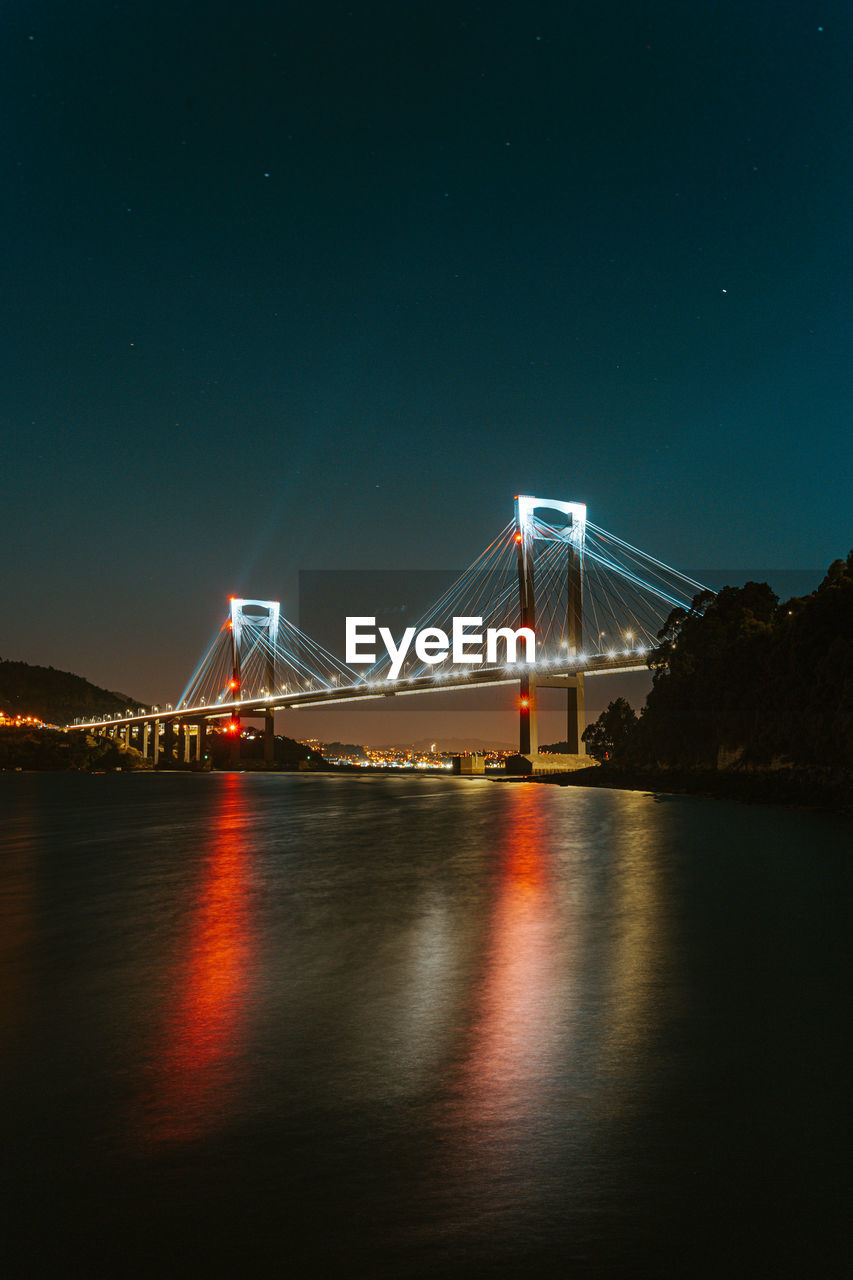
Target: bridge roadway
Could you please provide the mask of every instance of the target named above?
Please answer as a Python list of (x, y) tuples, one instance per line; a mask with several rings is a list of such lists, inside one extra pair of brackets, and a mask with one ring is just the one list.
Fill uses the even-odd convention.
[(522, 663), (510, 668), (503, 666), (479, 670), (474, 674), (439, 674), (410, 678), (402, 677), (395, 681), (380, 681), (320, 690), (291, 691), (244, 700), (176, 708), (163, 707), (140, 714), (93, 720), (66, 726), (70, 730), (102, 729), (145, 724), (169, 720), (192, 721), (220, 719), (236, 715), (247, 718), (266, 715), (272, 711), (294, 710), (308, 706), (337, 704), (365, 700), (513, 684), (529, 673), (531, 681), (538, 687), (565, 687), (573, 677), (632, 672), (647, 669), (648, 651), (591, 656), (581, 663), (562, 660), (548, 661), (529, 667)]

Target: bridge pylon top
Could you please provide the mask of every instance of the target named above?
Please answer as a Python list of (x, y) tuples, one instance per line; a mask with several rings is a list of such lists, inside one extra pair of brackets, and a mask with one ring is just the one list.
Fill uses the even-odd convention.
[[(529, 495), (518, 495), (515, 500), (517, 529), (523, 535), (534, 536), (552, 541), (564, 541), (572, 544), (582, 551), (584, 545), (587, 515), (586, 504), (555, 499), (541, 498)], [(570, 517), (570, 521), (563, 529), (548, 525), (547, 532), (542, 528), (542, 524), (535, 520), (535, 512), (542, 508), (558, 511)], [(547, 519), (543, 523), (547, 525)]]
[(278, 636), (280, 613), (280, 602), (276, 601), (230, 597), (230, 626), (239, 645), (244, 627), (249, 623), (255, 630), (260, 629), (268, 634), (274, 643)]

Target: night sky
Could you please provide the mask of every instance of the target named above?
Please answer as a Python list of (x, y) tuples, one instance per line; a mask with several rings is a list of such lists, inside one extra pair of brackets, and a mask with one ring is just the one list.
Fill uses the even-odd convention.
[(585, 501), (593, 521), (686, 571), (742, 565), (819, 570), (851, 547), (851, 199), (853, 20), (848, 3), (732, 2), (336, 3), (42, 1), (4, 5), (2, 20), (2, 394), (4, 547), (2, 657), (51, 664), (149, 701), (177, 698), (232, 594), (277, 598), (293, 614), (299, 569), (464, 567), (509, 520), (518, 491)]

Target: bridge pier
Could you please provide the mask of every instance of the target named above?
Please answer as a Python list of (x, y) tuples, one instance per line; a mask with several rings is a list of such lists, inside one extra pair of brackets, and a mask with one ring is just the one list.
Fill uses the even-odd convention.
[(525, 756), (538, 753), (538, 728), (537, 683), (535, 676), (525, 672), (520, 681), (519, 753)]
[[(515, 499), (516, 527), (515, 535), (519, 589), (520, 625), (535, 631), (536, 620), (535, 583), (535, 528), (532, 514), (539, 507), (552, 508), (563, 512), (570, 520), (563, 540), (566, 547), (566, 647), (571, 655), (579, 655), (583, 648), (583, 553), (587, 508), (581, 504), (519, 496)], [(528, 673), (520, 681), (520, 754), (525, 756), (538, 754), (538, 726), (537, 687), (565, 687), (567, 691), (567, 754), (586, 754), (581, 736), (585, 727), (585, 713), (583, 675), (549, 678)], [(558, 535), (548, 534), (552, 540)]]
[[(519, 585), (520, 625), (535, 632), (534, 546), (532, 525), (522, 512), (521, 497), (515, 499), (517, 568)], [(538, 726), (535, 676), (528, 671), (523, 674), (520, 681), (519, 718), (519, 751), (522, 756), (538, 753)]]
[(586, 755), (586, 748), (581, 736), (586, 728), (584, 678), (582, 674), (575, 677), (575, 685), (567, 690), (567, 751), (571, 754)]
[(273, 710), (266, 710), (264, 718), (264, 761), (266, 765), (273, 765), (275, 757), (274, 716)]
[(566, 688), (567, 702), (566, 750), (567, 754), (586, 755), (585, 746), (582, 740), (582, 735), (586, 725), (585, 718), (585, 694), (583, 674), (571, 676), (550, 676), (537, 678), (538, 687), (549, 688)]

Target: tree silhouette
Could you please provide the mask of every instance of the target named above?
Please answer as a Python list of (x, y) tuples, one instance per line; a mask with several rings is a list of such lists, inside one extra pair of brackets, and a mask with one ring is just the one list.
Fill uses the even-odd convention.
[(586, 744), (590, 755), (600, 761), (613, 759), (618, 760), (625, 752), (632, 740), (636, 728), (637, 718), (635, 711), (623, 696), (611, 701), (595, 722), (584, 730), (582, 738)]

